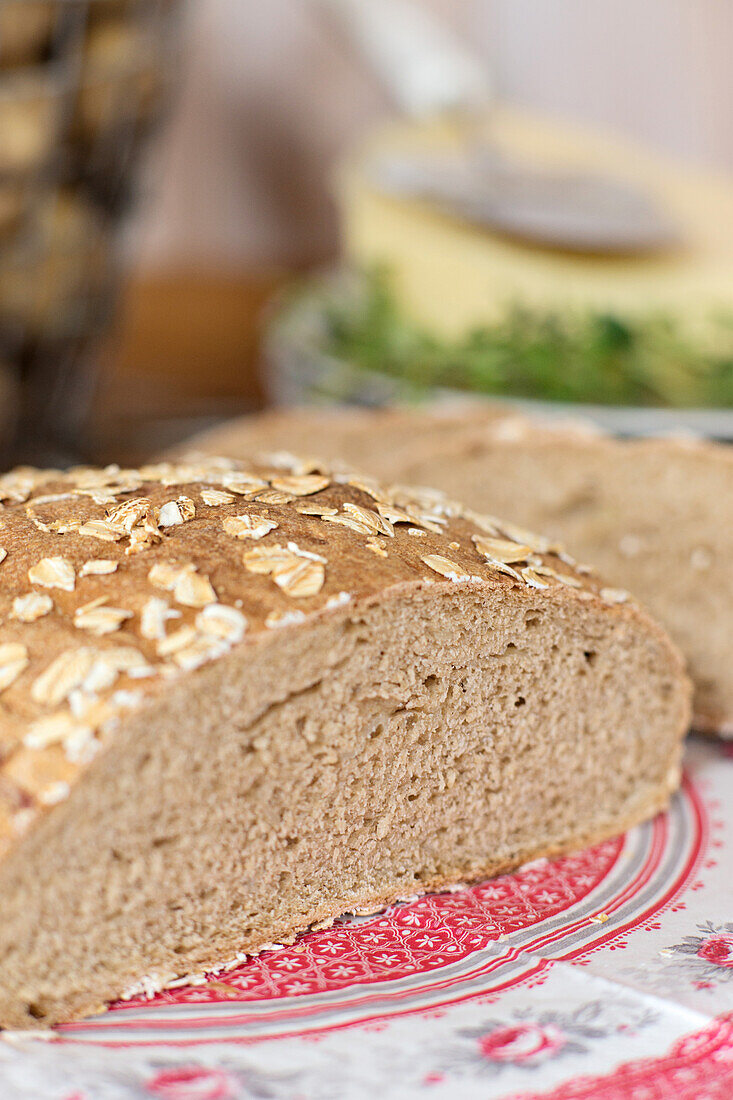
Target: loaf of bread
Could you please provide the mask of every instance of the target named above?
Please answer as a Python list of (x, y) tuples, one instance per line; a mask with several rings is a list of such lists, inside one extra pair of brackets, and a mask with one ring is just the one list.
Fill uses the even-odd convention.
[(403, 411), (305, 411), (277, 412), (239, 420), (192, 441), (183, 449), (244, 456), (284, 447), (358, 464), (379, 477), (437, 487), (478, 510), (493, 512), (559, 539), (582, 561), (591, 561), (611, 583), (632, 591), (667, 628), (687, 659), (695, 686), (694, 719), (697, 730), (733, 737), (733, 590), (728, 577), (733, 554), (733, 448), (728, 445), (682, 438), (619, 440), (579, 425), (543, 423), (497, 408), (444, 415)]
[(681, 741), (688, 724), (690, 689), (679, 654), (663, 632), (625, 593), (609, 587), (548, 542), (498, 520), (466, 512), (436, 492), (384, 489), (365, 477), (333, 475), (324, 465), (281, 456), (266, 468), (210, 458), (196, 465), (161, 464), (138, 470), (77, 468), (66, 474), (22, 468), (0, 479), (0, 967), (0, 1025), (41, 1026), (90, 1013), (108, 1001), (213, 968), (354, 909), (376, 909), (400, 897), (480, 878), (615, 834), (663, 808), (678, 782)]

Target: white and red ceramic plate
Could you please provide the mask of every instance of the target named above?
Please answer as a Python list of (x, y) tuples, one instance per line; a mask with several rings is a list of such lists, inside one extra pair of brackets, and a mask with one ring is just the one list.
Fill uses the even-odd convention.
[(373, 1097), (468, 1098), (654, 1100), (674, 1094), (677, 1100), (733, 1098), (733, 751), (727, 746), (693, 742), (688, 749), (685, 781), (669, 812), (617, 839), (555, 861), (541, 860), (510, 874), (455, 893), (432, 896), (303, 936), (294, 946), (268, 952), (206, 983), (116, 1005), (102, 1017), (61, 1028), (49, 1042), (11, 1034), (0, 1047), (0, 1084), (6, 1081), (7, 1095), (52, 1100), (239, 1100), (343, 1100)]

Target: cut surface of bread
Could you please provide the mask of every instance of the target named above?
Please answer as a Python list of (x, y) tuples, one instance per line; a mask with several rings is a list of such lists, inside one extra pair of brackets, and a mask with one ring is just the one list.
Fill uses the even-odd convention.
[(695, 726), (701, 731), (733, 736), (733, 586), (729, 575), (733, 551), (733, 447), (684, 438), (622, 440), (575, 426), (535, 421), (496, 407), (485, 411), (443, 415), (394, 410), (386, 412), (283, 411), (241, 419), (192, 441), (190, 448), (240, 456), (286, 447), (358, 464), (378, 476), (407, 483), (434, 485), (476, 509), (495, 513), (561, 540), (578, 559), (591, 562), (612, 583), (631, 591), (663, 623), (686, 656), (695, 686)]
[(364, 477), (341, 478), (322, 465), (280, 458), (276, 468), (214, 460), (133, 470), (17, 471), (0, 479), (2, 559), (0, 573), (0, 1025), (40, 1027), (93, 1012), (110, 1000), (210, 970), (353, 909), (378, 908), (400, 897), (482, 877), (613, 835), (663, 808), (678, 783), (681, 740), (688, 725), (690, 689), (677, 649), (637, 605), (534, 535), (461, 509), (437, 493), (384, 489)]

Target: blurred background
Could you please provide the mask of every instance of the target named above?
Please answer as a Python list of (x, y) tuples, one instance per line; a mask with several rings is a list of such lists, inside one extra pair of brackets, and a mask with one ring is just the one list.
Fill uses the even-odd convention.
[(0, 431), (7, 460), (138, 459), (219, 418), (277, 401), (383, 401), (471, 396), (626, 409), (620, 427), (648, 424), (648, 409), (678, 410), (673, 423), (696, 425), (703, 409), (706, 430), (727, 436), (733, 397), (733, 7), (706, 0), (609, 0), (604, 6), (576, 0), (103, 0), (0, 0)]

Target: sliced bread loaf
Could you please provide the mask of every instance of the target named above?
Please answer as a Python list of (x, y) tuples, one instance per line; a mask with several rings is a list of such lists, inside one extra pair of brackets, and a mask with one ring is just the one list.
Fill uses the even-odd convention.
[(575, 425), (556, 426), (493, 409), (486, 411), (444, 415), (390, 411), (386, 413), (288, 411), (239, 420), (191, 443), (193, 449), (241, 456), (284, 447), (356, 463), (382, 477), (409, 483), (433, 485), (483, 511), (493, 512), (562, 540), (580, 560), (592, 562), (610, 582), (633, 592), (664, 624), (686, 656), (695, 685), (695, 726), (701, 731), (733, 736), (733, 587), (730, 580), (730, 563), (733, 559), (733, 446), (685, 439), (619, 440)]
[(639, 607), (533, 535), (462, 510), (437, 493), (385, 490), (364, 478), (338, 478), (320, 464), (289, 462), (265, 469), (210, 459), (195, 466), (162, 464), (140, 470), (17, 471), (0, 479), (0, 954), (0, 1025), (41, 1026), (94, 1011), (108, 1000), (198, 973), (343, 913), (492, 874), (617, 833), (663, 808), (678, 782), (681, 741), (689, 720), (690, 687), (673, 644)]

